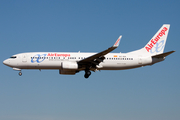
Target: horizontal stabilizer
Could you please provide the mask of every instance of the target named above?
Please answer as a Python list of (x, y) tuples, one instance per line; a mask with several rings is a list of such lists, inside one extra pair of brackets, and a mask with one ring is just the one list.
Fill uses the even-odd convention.
[(174, 52), (176, 51), (170, 51), (165, 53), (164, 53), (152, 56), (152, 58), (163, 58), (173, 53)]

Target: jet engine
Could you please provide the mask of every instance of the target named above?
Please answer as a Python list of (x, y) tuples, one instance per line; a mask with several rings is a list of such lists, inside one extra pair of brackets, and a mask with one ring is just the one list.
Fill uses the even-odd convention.
[(78, 67), (78, 66), (77, 62), (72, 62), (66, 61), (68, 62), (62, 62), (61, 65), (61, 69), (59, 71), (60, 74), (67, 74), (65, 75), (69, 74), (67, 75), (72, 75), (76, 74)]

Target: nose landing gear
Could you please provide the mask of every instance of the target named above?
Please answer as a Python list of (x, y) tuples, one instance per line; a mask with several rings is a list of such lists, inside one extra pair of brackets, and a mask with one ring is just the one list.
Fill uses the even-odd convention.
[(19, 74), (20, 77), (22, 74), (21, 70), (18, 74)]
[(85, 74), (84, 77), (87, 78), (91, 75), (91, 71), (89, 70), (85, 70)]

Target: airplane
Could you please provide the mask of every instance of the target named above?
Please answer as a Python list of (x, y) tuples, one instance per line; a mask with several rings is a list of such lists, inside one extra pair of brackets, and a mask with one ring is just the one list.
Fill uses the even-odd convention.
[(91, 71), (96, 72), (96, 71), (105, 70), (122, 70), (136, 68), (149, 65), (153, 65), (154, 64), (162, 61), (165, 60), (165, 57), (171, 54), (176, 51), (171, 51), (164, 53), (163, 52), (165, 47), (166, 41), (170, 27), (170, 24), (163, 24), (163, 25), (158, 31), (143, 48), (131, 52), (125, 53), (109, 53), (118, 47), (122, 36), (119, 36), (119, 37), (112, 47), (110, 47), (107, 49), (103, 51), (98, 53), (66, 52), (34, 52), (22, 53), (14, 55), (7, 59), (3, 61), (3, 64), (7, 66), (12, 67), (14, 71), (15, 70), (19, 71), (19, 75), (21, 76), (22, 74), (21, 70), (24, 69), (55, 69), (59, 70), (59, 74), (68, 75), (74, 75), (79, 72), (81, 71), (85, 71), (84, 77), (87, 78), (91, 75)]

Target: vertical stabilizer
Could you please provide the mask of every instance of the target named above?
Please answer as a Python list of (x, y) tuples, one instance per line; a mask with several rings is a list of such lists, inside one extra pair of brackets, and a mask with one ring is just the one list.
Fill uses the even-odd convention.
[(164, 24), (159, 30), (152, 38), (145, 46), (144, 48), (147, 52), (151, 54), (151, 56), (161, 54), (163, 53), (165, 47), (166, 41), (170, 27), (170, 24)]

